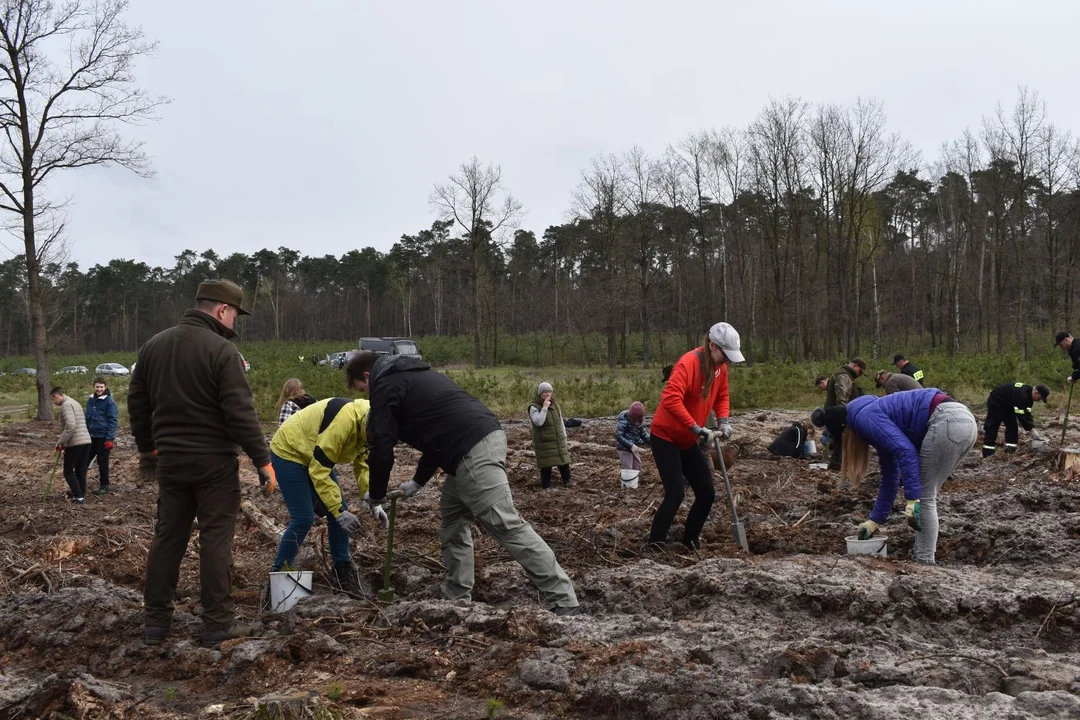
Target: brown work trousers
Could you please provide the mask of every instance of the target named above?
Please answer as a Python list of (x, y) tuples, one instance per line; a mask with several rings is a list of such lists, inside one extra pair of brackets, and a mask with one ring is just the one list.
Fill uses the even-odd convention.
[(189, 543), (193, 522), (197, 518), (199, 522), (199, 547), (202, 617), (205, 630), (227, 629), (234, 624), (235, 603), (232, 594), (232, 554), (236, 521), (240, 502), (238, 459), (235, 455), (192, 458), (190, 455), (173, 459), (166, 456), (159, 457), (158, 476), (159, 490), (155, 533), (148, 555), (144, 601), (146, 626), (168, 628), (171, 623), (181, 563)]

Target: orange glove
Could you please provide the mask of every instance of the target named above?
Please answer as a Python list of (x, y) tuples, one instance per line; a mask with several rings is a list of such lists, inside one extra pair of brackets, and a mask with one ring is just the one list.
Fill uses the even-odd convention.
[(276, 475), (272, 465), (268, 464), (258, 468), (259, 481), (265, 495), (269, 495), (273, 493), (277, 486), (276, 479)]

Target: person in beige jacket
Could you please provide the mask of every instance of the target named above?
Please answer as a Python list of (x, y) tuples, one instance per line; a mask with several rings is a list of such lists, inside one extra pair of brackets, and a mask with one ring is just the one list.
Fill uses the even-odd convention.
[(86, 491), (86, 475), (90, 457), (91, 439), (86, 423), (82, 407), (75, 399), (67, 396), (62, 388), (54, 387), (49, 394), (53, 403), (60, 408), (61, 433), (56, 446), (56, 453), (64, 452), (64, 476), (69, 486), (74, 502), (78, 504), (83, 504)]

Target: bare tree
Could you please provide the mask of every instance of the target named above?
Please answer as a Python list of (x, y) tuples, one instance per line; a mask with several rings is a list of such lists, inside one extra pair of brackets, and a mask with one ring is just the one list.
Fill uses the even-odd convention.
[(43, 196), (44, 183), (54, 171), (113, 163), (147, 177), (152, 173), (141, 142), (123, 139), (118, 127), (150, 120), (166, 99), (148, 95), (135, 85), (134, 61), (152, 53), (156, 45), (145, 40), (142, 30), (128, 26), (123, 19), (128, 3), (124, 0), (68, 0), (58, 4), (45, 0), (0, 0), (0, 121), (7, 143), (0, 145), (0, 207), (21, 217), (27, 273), (32, 342), (36, 357), (39, 420), (51, 420), (53, 411), (49, 400), (49, 350), (47, 324), (42, 298), (41, 270), (44, 258), (61, 235), (62, 223), (54, 223), (42, 242), (37, 233), (41, 219), (55, 208)]
[(481, 344), (482, 316), (482, 285), (486, 253), (492, 243), (498, 243), (504, 232), (515, 227), (523, 214), (522, 205), (502, 186), (501, 167), (490, 164), (483, 168), (475, 156), (470, 161), (461, 165), (459, 174), (450, 176), (447, 183), (435, 186), (429, 201), (443, 220), (451, 220), (464, 230), (469, 256), (469, 276), (472, 282), (474, 365), (479, 368), (483, 363)]

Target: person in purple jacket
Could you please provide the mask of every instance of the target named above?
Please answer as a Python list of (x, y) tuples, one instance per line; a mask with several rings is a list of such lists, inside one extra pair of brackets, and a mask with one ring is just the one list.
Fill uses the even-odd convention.
[(847, 404), (847, 431), (844, 435), (842, 478), (851, 481), (856, 489), (867, 472), (870, 445), (877, 449), (881, 474), (878, 497), (868, 520), (859, 525), (858, 539), (869, 539), (888, 518), (902, 477), (908, 524), (917, 532), (914, 553), (916, 563), (934, 564), (939, 525), (936, 503), (938, 490), (964, 457), (973, 447), (977, 437), (977, 425), (974, 417), (967, 407), (936, 388), (927, 388), (879, 397), (863, 395)]

